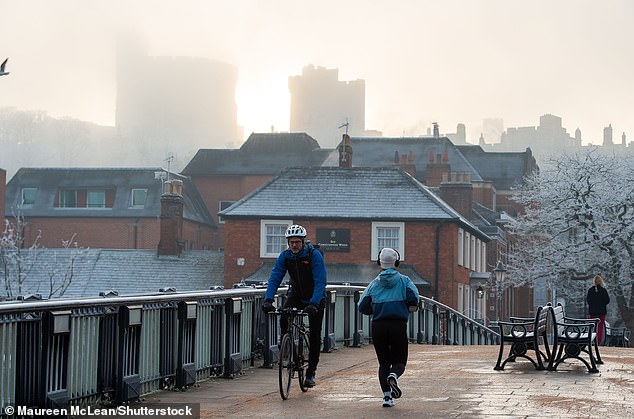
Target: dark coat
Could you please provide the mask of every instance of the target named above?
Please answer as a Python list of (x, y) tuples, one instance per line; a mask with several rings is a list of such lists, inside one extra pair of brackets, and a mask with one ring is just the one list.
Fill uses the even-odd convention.
[(610, 298), (606, 289), (600, 285), (598, 286), (592, 286), (588, 291), (587, 296), (588, 310), (590, 315), (603, 315), (607, 314), (607, 305), (610, 301)]

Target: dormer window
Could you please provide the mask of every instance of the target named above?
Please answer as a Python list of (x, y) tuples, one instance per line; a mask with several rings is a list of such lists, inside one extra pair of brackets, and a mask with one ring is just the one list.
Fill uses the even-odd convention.
[(131, 194), (130, 208), (144, 208), (146, 202), (148, 189), (132, 189)]
[(87, 191), (87, 208), (105, 208), (105, 191), (102, 190), (98, 191)]
[(32, 208), (35, 202), (36, 192), (37, 194), (37, 188), (22, 188), (20, 207), (23, 208)]

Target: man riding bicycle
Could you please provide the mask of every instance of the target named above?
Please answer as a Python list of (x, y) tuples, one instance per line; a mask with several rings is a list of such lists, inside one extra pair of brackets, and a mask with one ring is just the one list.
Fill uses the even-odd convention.
[[(287, 272), (291, 278), (284, 307), (295, 307), (303, 310), (309, 314), (310, 342), (309, 363), (306, 372), (305, 385), (312, 388), (315, 384), (315, 374), (319, 361), (321, 342), (321, 334), (325, 303), (325, 289), (327, 281), (327, 276), (323, 256), (311, 244), (306, 242), (306, 229), (300, 225), (292, 225), (284, 232), (289, 248), (281, 252), (270, 275), (262, 309), (266, 312), (275, 311), (273, 304), (276, 292)], [(284, 333), (288, 327), (288, 317), (282, 314), (280, 318), (280, 326)]]

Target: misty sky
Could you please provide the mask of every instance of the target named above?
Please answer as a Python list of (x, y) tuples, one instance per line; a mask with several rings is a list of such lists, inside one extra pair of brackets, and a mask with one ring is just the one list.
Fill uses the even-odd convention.
[(468, 141), (475, 142), (480, 135), (482, 118), (503, 118), (505, 127), (538, 126), (539, 116), (548, 113), (560, 116), (571, 136), (577, 127), (582, 131), (583, 143), (601, 143), (604, 125), (612, 124), (616, 142), (625, 130), (629, 140), (634, 140), (634, 1), (630, 0), (373, 0), (187, 0), (179, 1), (151, 0), (0, 0), (0, 60), (9, 57), (7, 69), (12, 74), (0, 78), (0, 107), (9, 106), (22, 110), (43, 110), (54, 116), (68, 116), (105, 125), (114, 125), (115, 83), (115, 35), (121, 31), (137, 33), (145, 41), (150, 55), (206, 57), (231, 63), (240, 69), (237, 89), (238, 123), (244, 126), (244, 133), (289, 130), (288, 76), (299, 75), (307, 64), (339, 69), (339, 80), (366, 80), (366, 128), (397, 136), (422, 134), (436, 120), (443, 132), (454, 132), (457, 123), (466, 123)]

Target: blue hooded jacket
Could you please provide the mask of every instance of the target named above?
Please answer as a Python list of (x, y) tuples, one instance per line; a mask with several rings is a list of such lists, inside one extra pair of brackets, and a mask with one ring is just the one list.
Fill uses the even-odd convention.
[(372, 315), (372, 321), (378, 320), (389, 319), (402, 320), (407, 321), (410, 313), (407, 307), (419, 304), (420, 300), (417, 289), (409, 277), (400, 273), (394, 269), (388, 269), (381, 272), (368, 286), (362, 294), (358, 303), (359, 311), (363, 314)]

